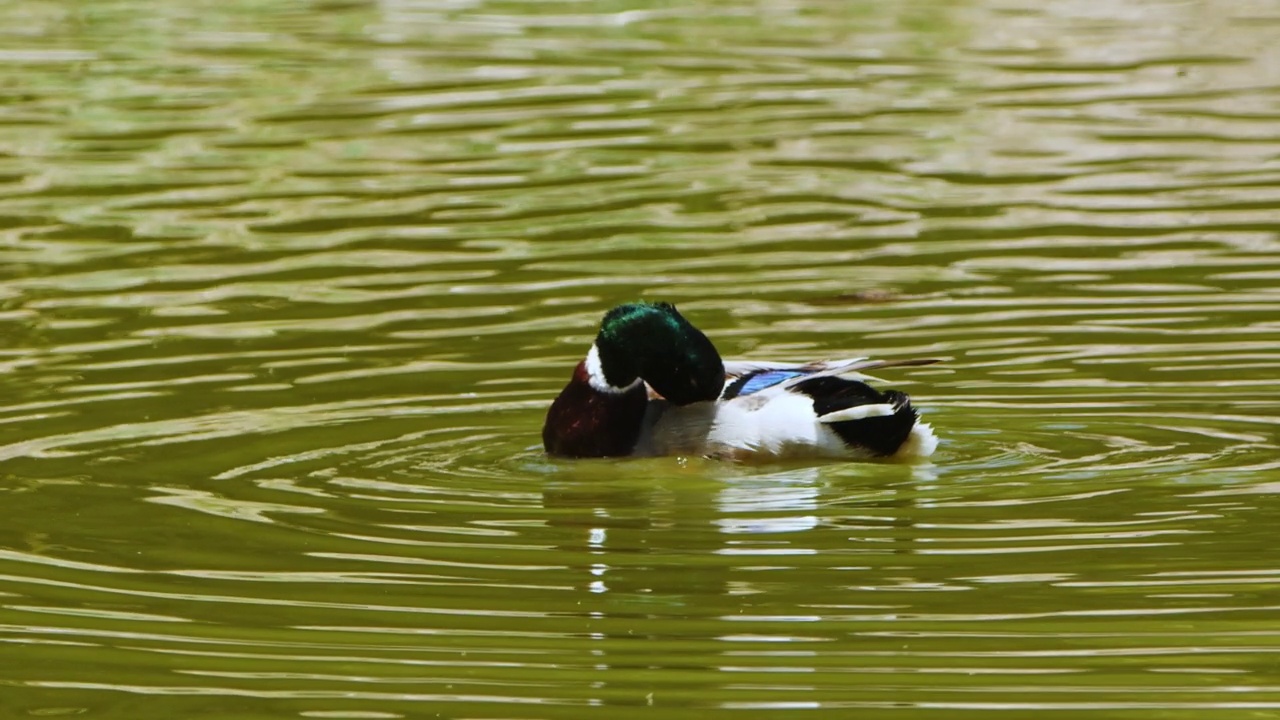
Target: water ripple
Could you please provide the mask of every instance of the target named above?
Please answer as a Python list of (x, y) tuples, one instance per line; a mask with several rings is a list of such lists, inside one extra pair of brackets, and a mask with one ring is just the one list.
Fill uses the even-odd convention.
[[(648, 8), (388, 0), (300, 14), (286, 2), (192, 16), (181, 6), (103, 2), (90, 19), (29, 2), (10, 6), (0, 146), (0, 486), (10, 512), (0, 537), (0, 648), (24, 655), (0, 673), (10, 714), (112, 713), (119, 694), (145, 695), (160, 715), (291, 713), (306, 717), (577, 717), (586, 706), (699, 718), (848, 708), (907, 716), (1055, 710), (1112, 716), (1241, 717), (1280, 708), (1269, 673), (1279, 643), (1261, 620), (1277, 610), (1268, 530), (1276, 512), (1277, 171), (1275, 18), (1251, 2), (1086, 4), (1065, 0), (1013, 11), (999, 3), (861, 5), (852, 12), (776, 3)], [(581, 356), (605, 307), (635, 297), (673, 300), (733, 358), (946, 357), (944, 365), (884, 377), (910, 392), (944, 441), (932, 464), (735, 466), (694, 457), (564, 463), (543, 457), (537, 435), (545, 407)]]

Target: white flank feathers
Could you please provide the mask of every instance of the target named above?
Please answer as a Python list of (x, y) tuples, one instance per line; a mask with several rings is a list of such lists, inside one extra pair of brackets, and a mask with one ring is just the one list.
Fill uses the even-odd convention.
[[(762, 361), (726, 362), (727, 386), (742, 375), (758, 370), (804, 370), (805, 374), (747, 395), (722, 401), (676, 406), (660, 401), (650, 403), (644, 423), (645, 430), (633, 455), (708, 455), (734, 459), (808, 457), (851, 458), (873, 459), (871, 452), (850, 448), (828, 424), (845, 421), (893, 415), (896, 409), (890, 402), (864, 405), (815, 416), (812, 398), (789, 390), (794, 385), (820, 376), (839, 376), (868, 380), (860, 371), (885, 367), (930, 364), (932, 360), (883, 361), (853, 358), (844, 360), (804, 364)], [(918, 422), (892, 459), (918, 459), (930, 456), (939, 442), (928, 424)], [(592, 348), (587, 367), (590, 374), (593, 356), (598, 369), (598, 356)]]

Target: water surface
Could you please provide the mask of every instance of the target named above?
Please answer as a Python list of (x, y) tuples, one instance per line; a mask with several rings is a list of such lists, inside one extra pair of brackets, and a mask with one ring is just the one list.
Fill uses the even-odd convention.
[[(967, 717), (1248, 718), (1280, 717), (1280, 565), (1276, 561), (1280, 341), (1280, 13), (1268, 2), (810, 2), (599, 3), (553, 2), (207, 3), (112, 0), (82, 5), (12, 2), (0, 11), (0, 578), (0, 715), (105, 717), (576, 718), (601, 705), (620, 718)], [(731, 357), (802, 360), (853, 355), (946, 357), (946, 364), (883, 373), (913, 396), (944, 441), (932, 464), (733, 465), (696, 458), (568, 462), (545, 459), (537, 437), (543, 414), (612, 304), (640, 297), (673, 301)]]

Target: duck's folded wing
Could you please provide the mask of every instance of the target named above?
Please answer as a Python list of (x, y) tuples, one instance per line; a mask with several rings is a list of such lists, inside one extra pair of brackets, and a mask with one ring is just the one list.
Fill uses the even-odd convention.
[[(792, 370), (817, 371), (831, 365), (831, 361), (803, 363), (751, 360), (741, 361), (724, 361), (726, 376), (731, 377), (738, 377), (763, 370)], [(853, 358), (834, 362), (841, 364), (865, 360), (865, 358)]]
[(865, 358), (852, 358), (854, 359), (821, 363), (826, 366), (812, 375), (817, 376), (844, 376), (852, 374), (859, 374), (864, 371), (895, 367), (921, 366), (935, 364), (942, 361), (938, 358), (918, 358), (894, 360), (877, 360)]
[(861, 381), (874, 381), (878, 379), (864, 374), (863, 371), (894, 367), (927, 365), (937, 363), (940, 359), (926, 358), (898, 360), (876, 360), (865, 358), (847, 358), (849, 359), (812, 362), (803, 364), (765, 361), (730, 361), (725, 363), (727, 382), (722, 399), (751, 394), (767, 388), (777, 386), (782, 389), (813, 378), (831, 376), (850, 376)]
[[(861, 357), (803, 363), (752, 360), (740, 361), (724, 361), (726, 384), (721, 399), (726, 400), (751, 394), (775, 386), (781, 390), (809, 379), (827, 376), (848, 376), (861, 381), (879, 381), (878, 378), (863, 374), (863, 370), (873, 370), (890, 367), (922, 366), (942, 362), (936, 358), (922, 358), (898, 360), (878, 360)], [(662, 396), (646, 384), (650, 400), (661, 400)]]

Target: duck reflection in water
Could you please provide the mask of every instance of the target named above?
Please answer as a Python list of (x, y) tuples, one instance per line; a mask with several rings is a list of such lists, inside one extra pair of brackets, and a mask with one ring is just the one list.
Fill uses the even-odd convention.
[[(792, 574), (805, 572), (805, 563), (787, 559), (830, 553), (849, 555), (910, 553), (916, 546), (911, 530), (915, 483), (933, 476), (928, 467), (892, 468), (895, 478), (908, 471), (914, 482), (902, 487), (850, 488), (839, 466), (790, 468), (761, 473), (756, 468), (722, 464), (707, 459), (635, 461), (623, 466), (593, 463), (568, 469), (568, 477), (543, 491), (543, 504), (551, 512), (549, 525), (558, 531), (556, 545), (566, 557), (591, 558), (577, 567), (577, 591), (610, 596), (607, 615), (635, 613), (657, 608), (722, 606), (725, 612), (736, 612), (752, 601), (728, 598), (757, 595), (780, 582), (802, 593), (807, 585)], [(625, 478), (614, 474), (621, 466), (630, 472)], [(886, 543), (882, 537), (886, 531), (898, 540)]]

